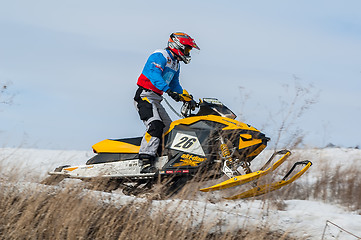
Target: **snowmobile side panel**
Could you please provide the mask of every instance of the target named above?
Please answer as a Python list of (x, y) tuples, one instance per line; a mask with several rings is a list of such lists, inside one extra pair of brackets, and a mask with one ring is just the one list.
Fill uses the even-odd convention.
[[(239, 143), (239, 147), (238, 145), (239, 149), (241, 149), (246, 148), (254, 145), (262, 143), (263, 140), (261, 139), (252, 139), (252, 136), (249, 134), (240, 134)], [(244, 138), (244, 136), (247, 136), (247, 138)]]
[(254, 180), (258, 179), (263, 176), (270, 173), (279, 167), (291, 154), (288, 150), (279, 160), (275, 162), (272, 166), (265, 170), (261, 170), (243, 175), (236, 176), (232, 178), (220, 183), (207, 188), (200, 189), (200, 191), (205, 192), (213, 191), (218, 190), (224, 189), (244, 184)]
[[(259, 186), (253, 188), (240, 194), (230, 197), (224, 199), (231, 200), (233, 200), (246, 198), (258, 196), (278, 189), (293, 182), (305, 173), (312, 164), (313, 163), (309, 161), (305, 161), (303, 162), (299, 162), (294, 165), (299, 164), (305, 164), (305, 166), (301, 170), (288, 180), (285, 180), (286, 177), (280, 181), (271, 183), (270, 184), (266, 184)], [(292, 168), (290, 172), (285, 176), (287, 176), (292, 172), (294, 168)]]

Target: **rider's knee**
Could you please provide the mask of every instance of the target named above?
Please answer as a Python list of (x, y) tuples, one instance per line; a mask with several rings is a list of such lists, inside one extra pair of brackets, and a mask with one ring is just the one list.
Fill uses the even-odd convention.
[(161, 138), (163, 133), (164, 128), (165, 126), (163, 122), (159, 120), (154, 120), (156, 121), (152, 121), (149, 125), (149, 128), (147, 132), (153, 137), (156, 137)]

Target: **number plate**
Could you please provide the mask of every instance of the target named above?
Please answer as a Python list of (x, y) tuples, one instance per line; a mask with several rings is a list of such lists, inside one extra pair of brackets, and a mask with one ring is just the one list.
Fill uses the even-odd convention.
[(178, 132), (176, 135), (170, 148), (176, 150), (178, 150), (184, 152), (191, 153), (196, 155), (205, 156), (205, 154), (197, 137), (192, 135)]

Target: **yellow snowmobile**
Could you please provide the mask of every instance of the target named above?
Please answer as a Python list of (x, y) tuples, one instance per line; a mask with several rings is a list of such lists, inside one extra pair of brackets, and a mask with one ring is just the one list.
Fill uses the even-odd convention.
[[(233, 112), (218, 100), (214, 98), (204, 98), (197, 103), (190, 97), (186, 98), (180, 111), (183, 118), (172, 122), (168, 131), (164, 134), (162, 143), (159, 149), (155, 164), (158, 170), (154, 173), (141, 173), (141, 166), (138, 153), (140, 147), (141, 137), (121, 139), (106, 139), (92, 146), (96, 155), (87, 161), (85, 166), (62, 166), (49, 173), (58, 182), (66, 178), (75, 178), (84, 180), (95, 179), (106, 179), (117, 183), (117, 187), (122, 187), (125, 194), (133, 194), (141, 192), (145, 189), (149, 189), (156, 183), (162, 182), (169, 193), (178, 190), (190, 180), (202, 181), (206, 179), (219, 178), (226, 175), (229, 179), (213, 186), (207, 187), (199, 190), (205, 192), (219, 190), (237, 186), (243, 184), (253, 182), (253, 188), (237, 195), (228, 197), (227, 199), (236, 199), (257, 196), (280, 188), (292, 182), (301, 176), (313, 164), (309, 161), (296, 162), (282, 180), (266, 184), (257, 184), (258, 180), (278, 168), (292, 154), (287, 150), (282, 150), (274, 153), (261, 169), (253, 172), (250, 167), (250, 163), (266, 148), (269, 138), (252, 126), (235, 120), (236, 116)], [(295, 174), (293, 172), (298, 164), (304, 167)]]

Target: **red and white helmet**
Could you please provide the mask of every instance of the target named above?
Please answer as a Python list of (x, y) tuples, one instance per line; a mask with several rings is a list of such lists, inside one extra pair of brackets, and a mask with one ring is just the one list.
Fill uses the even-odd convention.
[(177, 33), (172, 33), (168, 41), (168, 48), (186, 64), (188, 64), (191, 60), (190, 51), (194, 48), (200, 50), (200, 49), (192, 38), (188, 35), (184, 33), (180, 32), (175, 32)]

